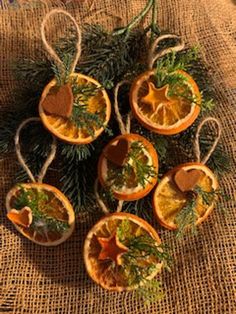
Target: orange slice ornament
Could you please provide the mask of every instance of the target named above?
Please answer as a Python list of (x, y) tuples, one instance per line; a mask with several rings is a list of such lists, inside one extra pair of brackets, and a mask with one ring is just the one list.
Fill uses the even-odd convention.
[[(210, 117), (205, 119), (199, 124), (196, 136), (195, 144), (196, 162), (182, 164), (172, 169), (165, 175), (163, 177), (154, 191), (153, 200), (153, 206), (155, 215), (159, 223), (166, 228), (172, 230), (177, 230), (177, 235), (182, 236), (185, 231), (191, 228), (195, 231), (195, 226), (200, 224), (205, 221), (212, 211), (218, 198), (218, 192), (219, 184), (216, 175), (205, 165), (215, 148), (221, 136), (221, 127), (218, 120)], [(211, 149), (205, 158), (201, 162), (200, 152), (199, 135), (203, 125), (208, 122), (212, 122), (216, 123), (218, 132), (216, 139)]]
[[(92, 280), (105, 289), (112, 291), (127, 291), (135, 289), (153, 279), (162, 270), (164, 263), (162, 257), (164, 252), (161, 245), (161, 241), (156, 231), (144, 220), (134, 215), (127, 213), (116, 213), (107, 215), (95, 224), (89, 232), (85, 240), (83, 253), (86, 269)], [(139, 243), (139, 246), (134, 245)]]
[[(175, 51), (179, 51), (184, 48), (184, 44), (182, 43), (178, 46), (166, 49), (155, 55), (155, 50), (160, 41), (167, 38), (179, 38), (174, 35), (164, 35), (157, 38), (151, 49), (149, 59), (149, 71), (143, 73), (137, 78), (133, 82), (130, 92), (130, 104), (134, 115), (143, 126), (148, 129), (159, 134), (168, 135), (173, 135), (183, 131), (193, 124), (200, 112), (201, 98), (201, 94), (196, 83), (189, 74), (182, 70), (176, 70), (169, 73), (165, 69), (160, 73), (153, 68), (155, 61), (166, 54)], [(159, 76), (161, 76), (165, 75), (168, 83), (163, 83), (159, 82)]]
[[(130, 133), (131, 121), (131, 117), (128, 113), (127, 124), (124, 123), (119, 110), (117, 97), (118, 98), (119, 87), (128, 82), (124, 81), (118, 84), (115, 89), (115, 98), (114, 107), (118, 123), (122, 134), (113, 139), (103, 150), (100, 156), (98, 164), (98, 179), (101, 185), (113, 195), (113, 197), (120, 201), (119, 211), (123, 201), (133, 201), (145, 197), (154, 187), (157, 181), (158, 169), (158, 157), (155, 149), (151, 143), (146, 139), (138, 134), (134, 134)], [(97, 187), (98, 185), (96, 181), (95, 186), (95, 193), (98, 197)], [(97, 200), (101, 206), (101, 199)], [(107, 212), (105, 208), (103, 212)]]
[[(137, 200), (146, 196), (155, 186), (157, 182), (158, 166), (158, 159), (156, 151), (151, 143), (143, 137), (137, 134), (125, 134), (119, 136), (114, 139), (104, 148), (102, 153), (100, 156), (98, 164), (98, 174), (99, 182), (106, 188), (110, 190), (116, 199), (121, 200), (130, 201)], [(127, 143), (127, 149), (122, 151), (119, 144), (124, 142)], [(118, 160), (121, 159), (122, 163)]]
[(74, 230), (75, 224), (75, 216), (73, 208), (69, 201), (63, 193), (56, 188), (50, 185), (42, 183), (44, 177), (49, 166), (55, 157), (56, 151), (56, 141), (54, 137), (51, 148), (51, 152), (46, 161), (38, 177), (37, 182), (22, 156), (20, 150), (19, 138), (21, 129), (30, 122), (37, 122), (41, 120), (38, 118), (31, 118), (22, 122), (17, 131), (15, 138), (16, 151), (19, 162), (26, 172), (33, 183), (22, 183), (18, 184), (9, 191), (6, 197), (6, 201), (7, 217), (14, 225), (19, 232), (34, 243), (45, 246), (55, 246), (60, 244), (67, 240), (70, 237)]
[[(66, 11), (56, 9), (49, 12), (45, 17), (41, 26), (41, 30), (42, 40), (46, 49), (51, 56), (59, 73), (52, 81), (47, 84), (42, 93), (39, 105), (39, 114), (42, 122), (48, 131), (62, 141), (72, 144), (86, 144), (90, 143), (100, 136), (106, 127), (109, 121), (111, 113), (111, 106), (109, 98), (106, 92), (99, 82), (88, 76), (79, 73), (75, 73), (75, 69), (81, 54), (81, 31), (75, 19)], [(76, 46), (76, 54), (68, 74), (68, 70), (55, 51), (48, 43), (45, 36), (45, 27), (49, 18), (56, 14), (63, 14), (69, 17), (75, 26), (78, 38)]]

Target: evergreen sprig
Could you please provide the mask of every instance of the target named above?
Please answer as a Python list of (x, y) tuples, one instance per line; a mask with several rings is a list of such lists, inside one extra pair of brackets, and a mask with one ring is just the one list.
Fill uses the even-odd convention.
[[(165, 244), (158, 245), (155, 239), (154, 239), (148, 234), (137, 235), (137, 236), (132, 235), (132, 228), (131, 223), (127, 220), (123, 220), (117, 228), (117, 234), (119, 239), (128, 249), (128, 251), (122, 255), (122, 263), (121, 268), (122, 272), (127, 279), (129, 285), (138, 285), (137, 295), (141, 298), (146, 298), (147, 304), (161, 298), (164, 294), (160, 286), (160, 282), (154, 279), (149, 281), (148, 277), (157, 269), (157, 262), (163, 262), (165, 267), (169, 270), (173, 260), (169, 254), (169, 249)], [(148, 264), (147, 260), (154, 261)]]
[(84, 212), (92, 211), (94, 207), (95, 203), (94, 195), (93, 191), (93, 187), (96, 174), (96, 169), (95, 164), (91, 161), (91, 157), (94, 153), (94, 146), (90, 145), (82, 145), (80, 146), (64, 144), (61, 147), (61, 153), (63, 157), (60, 170), (61, 176), (60, 180), (62, 184), (62, 190), (72, 203), (74, 208), (77, 212)]
[(196, 228), (196, 224), (198, 217), (197, 209), (197, 205), (201, 198), (201, 200), (203, 205), (205, 205), (208, 207), (212, 205), (218, 198), (223, 198), (228, 200), (228, 196), (224, 194), (221, 190), (217, 189), (212, 189), (211, 191), (207, 191), (203, 190), (200, 186), (196, 186), (193, 191), (189, 191), (188, 194), (188, 198), (184, 206), (179, 212), (176, 217), (175, 222), (178, 228), (177, 230), (176, 237), (180, 239), (181, 238), (182, 238), (186, 230), (187, 229), (188, 229), (194, 234), (196, 234), (197, 230)]

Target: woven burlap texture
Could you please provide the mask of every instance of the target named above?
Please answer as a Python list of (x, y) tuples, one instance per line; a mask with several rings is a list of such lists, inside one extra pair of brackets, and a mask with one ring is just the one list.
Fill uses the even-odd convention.
[[(224, 217), (219, 211), (214, 211), (207, 223), (202, 224), (196, 237), (188, 237), (182, 242), (177, 242), (173, 233), (158, 227), (161, 238), (172, 248), (175, 261), (172, 273), (165, 272), (161, 277), (166, 295), (164, 299), (148, 307), (138, 301), (133, 293), (118, 294), (104, 291), (88, 278), (83, 264), (82, 253), (84, 239), (90, 227), (94, 224), (98, 217), (94, 214), (85, 222), (78, 221), (75, 233), (68, 241), (56, 248), (46, 248), (38, 246), (23, 238), (5, 217), (5, 195), (12, 186), (16, 170), (16, 157), (14, 153), (0, 159), (1, 231), (0, 282), (0, 313), (58, 313), (62, 314), (75, 313), (94, 314), (103, 313), (126, 314), (148, 313), (183, 314), (187, 313), (206, 314), (212, 313), (217, 314), (236, 313), (235, 294), (236, 274), (235, 208), (225, 204), (228, 216)], [(236, 145), (236, 113), (235, 104), (236, 82), (236, 49), (235, 45), (236, 29), (236, 11), (235, 2), (228, 0), (159, 0), (158, 18), (160, 27), (182, 36), (188, 44), (200, 44), (202, 56), (210, 68), (218, 103), (218, 109), (216, 115), (221, 121), (223, 129), (223, 141), (228, 152), (232, 157), (235, 167)], [(11, 71), (12, 61), (22, 57), (33, 58), (40, 58), (44, 56), (39, 27), (43, 18), (52, 6), (66, 8), (61, 2), (44, 0), (40, 6), (31, 0), (31, 5), (17, 10), (5, 7), (0, 13), (0, 112), (4, 111), (12, 105), (12, 90), (22, 83), (14, 80)], [(91, 0), (86, 1), (73, 1), (66, 6), (79, 23), (90, 22), (99, 22), (110, 28), (117, 26), (131, 19), (145, 5), (145, 0), (103, 0), (95, 1), (91, 12), (88, 11)], [(236, 175), (232, 172), (220, 182), (233, 199)], [(63, 33), (68, 22), (64, 17), (59, 17), (59, 30), (51, 25), (51, 39), (56, 39), (57, 31)]]

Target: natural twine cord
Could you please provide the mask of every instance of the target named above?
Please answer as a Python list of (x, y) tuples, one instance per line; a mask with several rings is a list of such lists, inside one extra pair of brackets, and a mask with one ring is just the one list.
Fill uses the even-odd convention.
[(25, 161), (21, 153), (20, 145), (19, 141), (20, 137), (20, 133), (23, 128), (29, 123), (33, 122), (37, 122), (41, 121), (40, 118), (29, 118), (25, 120), (19, 125), (19, 126), (16, 132), (15, 139), (15, 148), (18, 160), (23, 169), (25, 170), (32, 182), (36, 183), (34, 182), (42, 183), (43, 180), (48, 168), (54, 159), (56, 154), (56, 140), (54, 136), (53, 135), (53, 140), (50, 153), (47, 158), (41, 170), (37, 181), (35, 178)]
[[(98, 179), (95, 180), (94, 188), (95, 196), (98, 203), (104, 214), (109, 214), (110, 212), (108, 208), (101, 198), (98, 191)], [(116, 210), (116, 212), (121, 212), (123, 205), (124, 201), (123, 200), (119, 200), (118, 203)]]
[(71, 72), (72, 74), (75, 70), (76, 66), (81, 55), (81, 50), (82, 50), (81, 46), (82, 40), (82, 36), (81, 31), (76, 21), (72, 15), (66, 11), (61, 9), (55, 9), (51, 11), (50, 11), (44, 18), (41, 25), (41, 34), (42, 40), (47, 51), (57, 65), (63, 74), (64, 72), (65, 74), (65, 68), (63, 63), (56, 52), (52, 47), (47, 41), (45, 34), (45, 27), (50, 17), (57, 14), (61, 14), (65, 15), (69, 17), (73, 23), (76, 29), (78, 38), (76, 45), (76, 49), (77, 51), (73, 62), (71, 66)]
[[(127, 117), (126, 124), (123, 121), (121, 114), (119, 110), (118, 99), (119, 90), (122, 85), (131, 83), (127, 80), (123, 80), (116, 85), (114, 92), (114, 108), (116, 116), (116, 118), (118, 122), (120, 130), (122, 135), (127, 134), (129, 134), (131, 129), (131, 113), (129, 113)], [(103, 212), (106, 214), (110, 213), (109, 209), (107, 207), (101, 198), (98, 192), (98, 179), (96, 179), (94, 186), (94, 190), (96, 199)], [(124, 201), (119, 199), (117, 207), (116, 212), (121, 212), (123, 205)]]
[[(222, 131), (221, 125), (218, 119), (211, 117), (207, 117), (209, 118), (205, 118), (198, 126), (195, 139), (194, 145), (194, 149), (197, 162), (201, 162), (202, 164), (206, 164), (209, 159), (214, 151), (220, 139)], [(207, 155), (201, 160), (200, 142), (199, 139), (202, 128), (207, 122), (214, 122), (217, 126), (217, 135), (213, 144)]]
[(116, 118), (118, 122), (120, 130), (122, 135), (131, 133), (130, 132), (131, 124), (131, 113), (128, 114), (126, 124), (124, 124), (121, 114), (119, 110), (118, 99), (119, 90), (121, 86), (125, 84), (129, 84), (131, 82), (127, 80), (124, 80), (120, 82), (116, 85), (114, 92), (114, 108), (116, 116)]
[[(148, 67), (151, 71), (153, 68), (154, 64), (158, 58), (162, 57), (167, 54), (171, 52), (176, 52), (180, 51), (184, 49), (185, 45), (181, 38), (179, 36), (172, 34), (166, 34), (157, 38), (153, 43), (150, 50), (148, 60)], [(155, 53), (156, 50), (160, 41), (164, 40), (165, 39), (179, 39), (180, 41), (180, 43), (168, 48), (164, 49), (157, 53)]]

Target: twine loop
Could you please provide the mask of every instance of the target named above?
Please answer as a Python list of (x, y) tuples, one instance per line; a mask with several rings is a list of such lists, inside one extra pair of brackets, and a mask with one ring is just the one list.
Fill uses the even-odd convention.
[(45, 27), (50, 17), (57, 14), (62, 14), (70, 18), (70, 19), (73, 23), (75, 27), (77, 34), (76, 52), (73, 63), (71, 65), (71, 72), (72, 74), (75, 70), (76, 66), (81, 55), (81, 50), (82, 50), (81, 46), (82, 42), (82, 36), (80, 28), (72, 15), (66, 11), (61, 9), (54, 9), (47, 13), (42, 22), (41, 27), (41, 37), (44, 45), (47, 51), (52, 58), (55, 63), (60, 70), (62, 74), (65, 74), (65, 67), (62, 61), (56, 52), (48, 42), (46, 38), (45, 31)]
[[(128, 115), (125, 123), (120, 112), (118, 102), (118, 96), (120, 88), (122, 85), (131, 83), (127, 80), (123, 80), (117, 84), (114, 90), (114, 108), (117, 121), (118, 122), (120, 131), (122, 135), (129, 134), (131, 130), (131, 111)], [(109, 209), (108, 208), (101, 198), (98, 192), (98, 179), (96, 179), (94, 186), (94, 191), (96, 199), (98, 204), (101, 208), (104, 214), (106, 214), (110, 213)], [(123, 200), (119, 200), (117, 205), (116, 212), (121, 212), (123, 205), (124, 201)]]
[[(218, 119), (212, 117), (208, 117), (203, 120), (202, 121), (198, 126), (195, 139), (194, 145), (194, 149), (197, 162), (201, 162), (202, 164), (206, 164), (209, 159), (214, 151), (215, 151), (217, 145), (220, 139), (222, 131), (222, 128), (220, 123)], [(205, 157), (201, 160), (200, 141), (199, 142), (200, 134), (200, 133), (204, 125), (209, 122), (213, 122), (216, 124), (217, 128), (217, 132), (215, 140), (211, 148)]]
[(50, 165), (54, 159), (56, 154), (56, 147), (57, 149), (56, 140), (54, 136), (53, 137), (53, 141), (51, 145), (51, 150), (38, 176), (38, 180), (37, 181), (28, 166), (26, 162), (21, 153), (20, 144), (19, 139), (20, 141), (20, 133), (23, 128), (29, 123), (33, 122), (37, 122), (41, 121), (40, 118), (29, 118), (25, 120), (19, 125), (19, 126), (16, 132), (15, 139), (15, 148), (18, 160), (23, 169), (24, 169), (29, 177), (33, 183), (37, 182), (41, 184), (43, 180)]
[[(149, 70), (152, 70), (154, 65), (154, 64), (158, 58), (162, 57), (167, 54), (171, 52), (176, 52), (181, 51), (184, 49), (185, 45), (181, 38), (178, 36), (174, 34), (166, 34), (159, 36), (153, 43), (149, 52), (148, 62), (148, 66)], [(166, 48), (157, 53), (156, 54), (156, 49), (157, 49), (160, 42), (166, 39), (178, 39), (180, 42), (177, 44), (171, 47)]]
[[(96, 179), (95, 182), (94, 187), (94, 191), (96, 199), (98, 203), (104, 214), (109, 214), (110, 212), (110, 211), (106, 205), (103, 201), (99, 194), (98, 189), (98, 179)], [(118, 203), (116, 210), (116, 212), (121, 212), (123, 205), (124, 201), (123, 200), (119, 200)]]
[(114, 92), (114, 108), (116, 116), (117, 121), (119, 125), (120, 130), (122, 135), (127, 134), (129, 134), (131, 129), (131, 112), (128, 114), (127, 119), (125, 124), (123, 120), (119, 109), (118, 101), (118, 97), (119, 91), (121, 86), (125, 84), (129, 84), (131, 82), (127, 80), (123, 80), (116, 85)]

